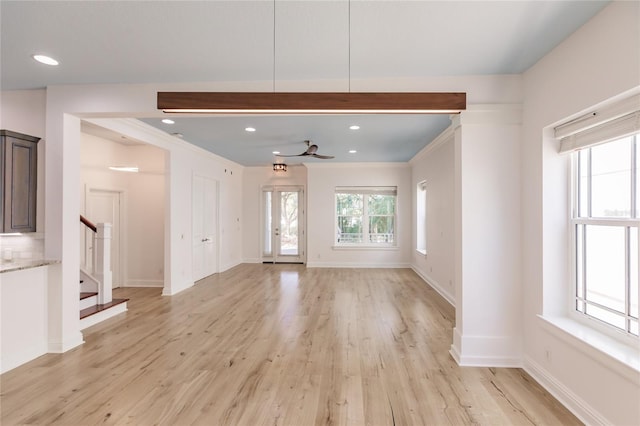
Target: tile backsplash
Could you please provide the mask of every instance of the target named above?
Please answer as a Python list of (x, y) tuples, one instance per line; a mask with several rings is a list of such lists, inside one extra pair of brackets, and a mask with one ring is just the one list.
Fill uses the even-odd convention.
[(0, 259), (6, 262), (15, 259), (42, 259), (44, 256), (44, 233), (28, 233), (26, 234), (0, 234)]

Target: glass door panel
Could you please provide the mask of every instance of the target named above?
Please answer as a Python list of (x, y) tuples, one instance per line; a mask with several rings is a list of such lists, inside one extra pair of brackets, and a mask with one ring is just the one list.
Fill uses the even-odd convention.
[(278, 256), (298, 256), (299, 252), (298, 247), (298, 196), (299, 192), (280, 192), (280, 216), (279, 249)]
[(303, 191), (302, 187), (263, 187), (262, 218), (262, 250), (263, 262), (286, 263), (293, 263), (304, 262), (304, 228)]

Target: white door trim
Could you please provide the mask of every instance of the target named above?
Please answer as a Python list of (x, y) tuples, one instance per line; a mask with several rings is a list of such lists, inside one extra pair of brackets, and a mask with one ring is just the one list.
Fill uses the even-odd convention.
[[(260, 250), (261, 258), (263, 263), (274, 263), (285, 262), (306, 263), (306, 208), (305, 187), (302, 185), (265, 185), (261, 187), (260, 198)], [(272, 211), (271, 216), (272, 222), (271, 226), (272, 230), (271, 235), (271, 255), (265, 253), (266, 233), (266, 226), (265, 222), (266, 214), (266, 210), (264, 194), (268, 192), (274, 194), (278, 194), (282, 192), (299, 192), (298, 213), (298, 256), (278, 256), (278, 248), (273, 230), (273, 224), (276, 219), (274, 213), (279, 211), (279, 207), (275, 208), (275, 196), (271, 199)]]

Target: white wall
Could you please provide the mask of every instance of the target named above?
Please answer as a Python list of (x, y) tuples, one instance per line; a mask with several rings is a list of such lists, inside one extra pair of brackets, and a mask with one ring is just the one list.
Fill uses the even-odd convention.
[[(411, 186), (412, 194), (412, 225), (411, 267), (424, 279), (451, 303), (455, 305), (454, 270), (454, 222), (452, 213), (454, 209), (454, 138), (452, 127), (448, 129), (431, 142), (410, 161), (412, 180)], [(416, 193), (417, 185), (424, 180), (427, 188), (426, 224), (427, 242), (427, 251), (426, 255), (416, 252)]]
[(273, 186), (302, 186), (306, 188), (307, 178), (307, 168), (302, 165), (297, 165), (293, 166), (288, 166), (287, 172), (274, 172), (271, 167), (248, 167), (244, 169), (243, 178), (242, 207), (244, 220), (243, 227), (243, 241), (242, 245), (243, 255), (243, 261), (246, 263), (257, 263), (262, 262), (261, 237), (262, 228), (261, 219), (262, 205), (261, 207), (262, 193), (261, 188), (268, 185)]
[[(90, 188), (97, 189), (121, 191), (123, 200), (121, 224), (121, 241), (123, 280), (123, 286), (164, 286), (164, 255), (165, 151), (149, 145), (123, 145), (96, 136), (83, 133), (81, 147), (81, 184), (80, 191), (81, 213), (90, 220), (96, 221), (87, 215), (85, 195)], [(108, 170), (109, 165), (138, 165), (140, 173), (127, 173)], [(81, 250), (84, 250), (83, 243), (85, 239), (81, 238)], [(82, 227), (81, 237), (87, 229)]]
[[(307, 180), (307, 266), (312, 267), (408, 267), (410, 262), (412, 202), (411, 169), (407, 163), (335, 163), (323, 164), (306, 164), (308, 169)], [(335, 248), (336, 225), (335, 218), (335, 190), (336, 186), (397, 186), (397, 192), (397, 246), (392, 248)]]
[(570, 277), (568, 186), (569, 158), (557, 154), (558, 144), (550, 137), (548, 128), (640, 85), (640, 2), (613, 2), (524, 74), (524, 124), (522, 153), (522, 271), (525, 368), (586, 422), (592, 424), (604, 423), (622, 425), (640, 424), (640, 374), (610, 357), (602, 357), (600, 351), (537, 318), (541, 314), (559, 316), (566, 315), (569, 309)]

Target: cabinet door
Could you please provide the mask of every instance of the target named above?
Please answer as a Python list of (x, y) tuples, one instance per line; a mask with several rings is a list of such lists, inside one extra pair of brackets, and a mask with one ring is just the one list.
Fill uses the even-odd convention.
[(36, 232), (36, 201), (37, 179), (37, 143), (7, 135), (4, 142), (4, 159), (5, 163), (4, 184), (4, 233), (19, 232)]

